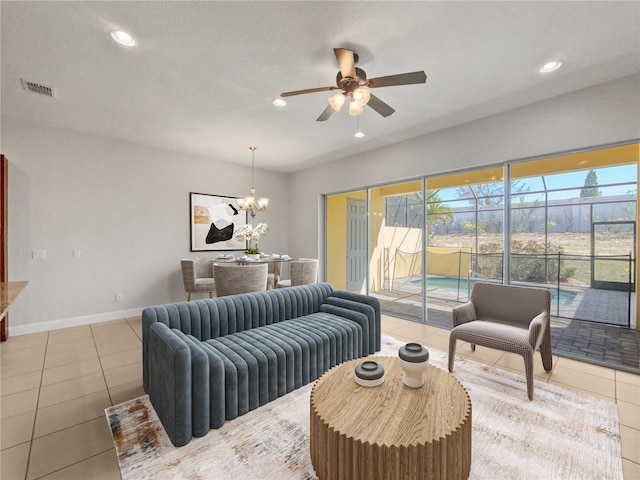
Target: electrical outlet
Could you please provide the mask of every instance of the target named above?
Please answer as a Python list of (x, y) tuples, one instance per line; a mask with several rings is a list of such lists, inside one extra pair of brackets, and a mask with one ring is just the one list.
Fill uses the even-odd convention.
[(32, 258), (34, 259), (41, 260), (45, 260), (46, 258), (46, 250), (33, 250), (32, 253)]
[(123, 300), (123, 293), (116, 293), (115, 296), (115, 301), (118, 302), (122, 302)]

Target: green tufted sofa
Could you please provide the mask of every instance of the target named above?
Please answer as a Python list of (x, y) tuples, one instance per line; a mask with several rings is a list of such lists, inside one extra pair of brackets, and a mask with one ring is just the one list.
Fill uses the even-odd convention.
[(377, 352), (381, 349), (380, 305), (378, 300), (369, 296), (334, 290), (327, 282), (146, 308), (143, 312), (143, 385), (170, 439), (175, 446), (181, 446), (234, 418), (315, 380), (326, 371), (337, 364)]

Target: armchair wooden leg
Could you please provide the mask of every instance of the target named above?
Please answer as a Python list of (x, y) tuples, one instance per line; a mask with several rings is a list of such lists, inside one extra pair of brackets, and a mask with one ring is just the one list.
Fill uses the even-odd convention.
[(212, 299), (213, 297), (213, 292), (209, 292), (209, 298)]
[(476, 348), (476, 344), (471, 343), (470, 346), (471, 344), (471, 350), (475, 352)]
[(188, 297), (187, 301), (191, 301), (191, 294), (192, 293), (188, 292)]

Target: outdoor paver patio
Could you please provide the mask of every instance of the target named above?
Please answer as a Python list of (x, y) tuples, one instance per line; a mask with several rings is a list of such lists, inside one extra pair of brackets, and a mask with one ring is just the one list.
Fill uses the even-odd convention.
[[(640, 331), (625, 327), (551, 316), (551, 333), (553, 354), (640, 375)], [(384, 291), (371, 293), (380, 299), (383, 313), (389, 315), (419, 322), (422, 317), (422, 300), (419, 295), (396, 292)], [(461, 303), (452, 301), (439, 300), (431, 301), (427, 313), (426, 324), (448, 330), (452, 329), (451, 308)]]

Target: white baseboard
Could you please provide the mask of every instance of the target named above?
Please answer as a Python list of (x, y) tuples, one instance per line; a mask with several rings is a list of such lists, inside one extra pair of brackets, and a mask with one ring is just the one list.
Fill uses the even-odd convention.
[(9, 326), (9, 337), (27, 334), (72, 327), (85, 325), (121, 319), (129, 317), (140, 316), (144, 308), (140, 307), (133, 309), (76, 317), (24, 325)]

